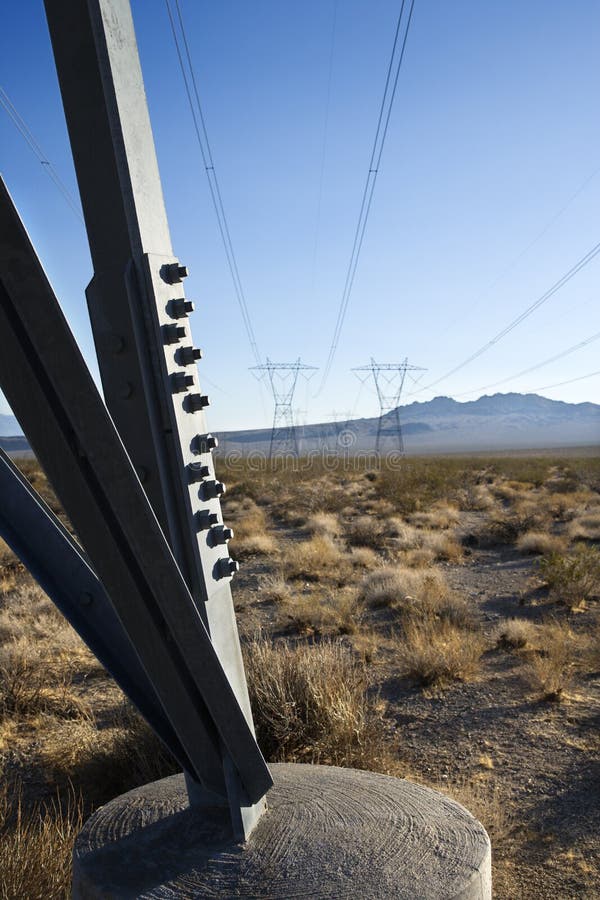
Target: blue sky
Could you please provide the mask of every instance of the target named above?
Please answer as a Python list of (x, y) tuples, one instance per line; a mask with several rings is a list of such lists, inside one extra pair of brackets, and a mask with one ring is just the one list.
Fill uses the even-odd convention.
[[(297, 389), (298, 420), (320, 421), (335, 410), (368, 416), (378, 412), (374, 393), (361, 387), (349, 369), (374, 358), (385, 363), (405, 358), (428, 369), (419, 387), (440, 378), (508, 324), (600, 241), (600, 122), (597, 111), (600, 5), (593, 0), (505, 2), (418, 0), (354, 288), (330, 378), (318, 395), (319, 375)], [(181, 0), (215, 161), (244, 289), (262, 356), (324, 367), (342, 292), (399, 6), (397, 0), (252, 0)], [(222, 249), (162, 0), (133, 0), (133, 9), (174, 248), (191, 270), (186, 293), (197, 302), (192, 330), (205, 355), (199, 369), (213, 403), (208, 416), (212, 429), (264, 426), (270, 419), (270, 398), (247, 370), (253, 363)], [(91, 269), (84, 229), (5, 114), (0, 109), (0, 167), (91, 368), (95, 365), (84, 295)], [(504, 340), (450, 378), (405, 399), (426, 400), (437, 394), (475, 400), (484, 387), (547, 359), (600, 331), (599, 256)], [(0, 82), (64, 181), (77, 193), (42, 2), (10, 4), (0, 37)], [(490, 391), (532, 390), (596, 371), (600, 340), (570, 356)], [(541, 391), (546, 396), (574, 402), (598, 399), (599, 377)]]

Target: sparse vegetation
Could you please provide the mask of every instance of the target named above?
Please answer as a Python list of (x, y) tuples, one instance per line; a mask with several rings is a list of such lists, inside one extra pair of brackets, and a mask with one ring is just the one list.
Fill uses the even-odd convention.
[(600, 551), (594, 547), (580, 545), (570, 554), (553, 553), (547, 558), (540, 560), (540, 570), (554, 597), (569, 607), (574, 608), (580, 606), (582, 602), (598, 595), (600, 591)]
[[(230, 551), (245, 562), (233, 588), (262, 750), (272, 759), (335, 763), (406, 775), (441, 789), (467, 805), (492, 833), (497, 898), (534, 897), (514, 873), (552, 871), (554, 896), (585, 896), (597, 873), (597, 842), (586, 856), (590, 871), (564, 853), (555, 867), (548, 857), (536, 790), (547, 796), (557, 842), (575, 840), (561, 832), (561, 814), (577, 772), (599, 750), (594, 725), (600, 712), (599, 555), (600, 461), (593, 458), (469, 458), (409, 459), (395, 470), (379, 469), (371, 463), (332, 473), (316, 462), (305, 468), (256, 471), (244, 462), (222, 475), (229, 488), (224, 504), (224, 521), (236, 531)], [(0, 544), (0, 772), (4, 773), (5, 796), (0, 805), (0, 898), (67, 897), (71, 845), (81, 817), (116, 794), (177, 769), (170, 757), (5, 545)], [(29, 460), (24, 467), (68, 527), (44, 476)], [(580, 811), (566, 805), (565, 822), (575, 822)], [(598, 823), (588, 813), (587, 841)]]

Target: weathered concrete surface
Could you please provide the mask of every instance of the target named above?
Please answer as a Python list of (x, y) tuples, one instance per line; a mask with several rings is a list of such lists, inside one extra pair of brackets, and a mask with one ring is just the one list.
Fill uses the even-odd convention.
[(75, 846), (73, 896), (77, 900), (96, 898), (261, 898), (352, 898), (358, 900), (377, 898), (491, 900), (491, 850), (486, 831), (464, 808), (438, 793), (406, 781), (366, 772), (319, 766), (276, 764), (271, 767), (275, 785), (268, 795), (268, 808), (246, 845), (232, 845), (226, 838), (228, 809), (189, 810), (183, 776), (173, 776), (127, 793), (98, 810), (85, 825)]

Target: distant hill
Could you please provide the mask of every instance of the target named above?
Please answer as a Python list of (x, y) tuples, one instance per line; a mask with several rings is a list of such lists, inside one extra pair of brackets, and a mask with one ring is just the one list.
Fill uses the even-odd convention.
[[(427, 402), (414, 402), (399, 408), (406, 452), (414, 454), (492, 450), (544, 449), (600, 444), (600, 405), (588, 402), (575, 404), (552, 400), (533, 394), (508, 393), (482, 397), (474, 401), (460, 402), (441, 396)], [(375, 417), (335, 423), (320, 423), (296, 427), (296, 433), (301, 452), (306, 453), (326, 449), (334, 454), (347, 448), (349, 454), (373, 450), (379, 419)], [(271, 436), (270, 428), (219, 433), (220, 453), (234, 452), (246, 455), (252, 452), (267, 453)], [(29, 448), (15, 417), (0, 414), (0, 446), (9, 451), (18, 452)], [(383, 451), (394, 448), (395, 416), (393, 412), (386, 415), (382, 424), (384, 436)]]
[[(406, 451), (412, 453), (462, 452), (470, 450), (539, 449), (600, 444), (600, 405), (592, 403), (573, 404), (548, 399), (535, 394), (508, 393), (482, 397), (474, 401), (460, 402), (441, 396), (427, 402), (414, 402), (399, 408)], [(373, 448), (379, 420), (375, 417), (347, 422), (314, 424), (295, 428), (302, 453), (325, 447), (332, 452), (348, 444), (350, 452), (362, 452)], [(271, 435), (270, 429), (221, 433), (221, 452), (236, 451), (244, 453), (267, 450)], [(393, 412), (385, 416), (382, 424), (385, 442), (382, 449), (392, 449), (395, 430), (395, 416)]]

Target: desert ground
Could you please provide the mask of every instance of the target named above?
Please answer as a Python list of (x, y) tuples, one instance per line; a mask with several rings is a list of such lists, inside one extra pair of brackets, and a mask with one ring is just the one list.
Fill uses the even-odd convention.
[[(229, 487), (223, 503), (225, 521), (235, 529), (230, 553), (242, 563), (233, 587), (259, 743), (268, 759), (351, 766), (393, 774), (438, 788), (462, 802), (482, 821), (492, 838), (495, 898), (599, 898), (600, 870), (600, 459), (594, 452), (406, 459), (391, 466), (372, 460), (339, 460), (337, 465), (221, 461), (219, 474)], [(0, 547), (0, 898), (68, 897), (72, 844), (83, 817), (118, 793), (177, 769), (110, 678), (5, 545)], [(63, 514), (43, 474), (31, 458), (19, 464), (56, 513)]]

